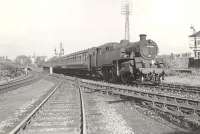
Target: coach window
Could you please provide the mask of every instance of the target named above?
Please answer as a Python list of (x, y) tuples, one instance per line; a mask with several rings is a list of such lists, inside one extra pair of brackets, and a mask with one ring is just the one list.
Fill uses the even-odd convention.
[(81, 53), (81, 64), (83, 61), (83, 55)]
[(106, 47), (106, 51), (109, 51), (111, 49), (108, 47)]
[(83, 59), (85, 60), (85, 52), (83, 55)]
[(97, 48), (97, 53), (98, 55), (102, 55), (102, 53), (101, 48)]
[(198, 59), (200, 59), (200, 52), (198, 52)]

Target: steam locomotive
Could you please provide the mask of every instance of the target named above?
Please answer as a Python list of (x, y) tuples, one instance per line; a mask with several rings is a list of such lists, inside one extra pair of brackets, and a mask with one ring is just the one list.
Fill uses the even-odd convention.
[(161, 79), (164, 79), (164, 72), (161, 67), (162, 63), (155, 61), (155, 57), (157, 56), (158, 52), (158, 46), (153, 40), (147, 39), (145, 34), (140, 34), (140, 40), (136, 42), (130, 42), (122, 39), (120, 43), (114, 42), (107, 43), (103, 45), (85, 50), (66, 55), (56, 60), (57, 64), (57, 67), (54, 67), (54, 72), (59, 73), (64, 73), (82, 75), (88, 75), (101, 78), (106, 81), (113, 82), (120, 81), (124, 83), (135, 82), (148, 82), (159, 83)]

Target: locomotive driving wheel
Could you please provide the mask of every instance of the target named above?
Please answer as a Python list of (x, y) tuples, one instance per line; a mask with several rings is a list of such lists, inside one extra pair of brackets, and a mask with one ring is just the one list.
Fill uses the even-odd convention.
[(111, 77), (110, 82), (117, 82), (118, 81), (116, 69), (113, 65), (111, 72)]
[(129, 72), (122, 72), (120, 76), (121, 81), (125, 84), (128, 83), (130, 83), (131, 79), (131, 73)]

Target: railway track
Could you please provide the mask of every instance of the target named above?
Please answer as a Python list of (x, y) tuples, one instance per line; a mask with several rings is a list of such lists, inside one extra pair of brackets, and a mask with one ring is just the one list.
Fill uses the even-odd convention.
[(82, 94), (77, 81), (74, 79), (69, 79), (66, 81), (65, 79), (64, 81), (59, 83), (46, 97), (27, 117), (10, 132), (10, 134), (23, 133), (29, 134), (29, 133), (33, 134), (34, 133), (40, 134), (49, 133), (53, 134), (53, 133), (57, 134), (57, 133), (61, 134), (63, 133), (82, 134), (86, 134), (86, 131), (84, 107)]
[(200, 126), (200, 102), (199, 87), (181, 85), (177, 85), (165, 84), (153, 86), (154, 85), (146, 85), (142, 84), (134, 85), (128, 85), (130, 86), (117, 84), (103, 82), (101, 81), (97, 81), (85, 79), (80, 79), (80, 84), (81, 88), (88, 90), (98, 91), (109, 94), (116, 94), (134, 98), (134, 99), (138, 101), (142, 107), (146, 107), (157, 112), (158, 114), (159, 115), (163, 117), (169, 121), (181, 127), (192, 129), (194, 128), (194, 129)]
[[(158, 85), (154, 86), (156, 85), (148, 85), (149, 89), (150, 87), (155, 88), (161, 92), (165, 91), (170, 92), (176, 93), (187, 94), (191, 96), (200, 97), (200, 87), (196, 86), (183, 85), (173, 84), (161, 83), (163, 84)], [(145, 86), (144, 84), (143, 86)]]
[(117, 94), (125, 96), (132, 97), (140, 101), (143, 106), (151, 107), (151, 109), (158, 111), (160, 115), (165, 116), (167, 115), (167, 118), (169, 118), (169, 120), (174, 121), (178, 124), (183, 127), (191, 128), (195, 128), (200, 126), (200, 104), (199, 89), (195, 90), (194, 87), (187, 87), (175, 85), (168, 85), (166, 84), (157, 86), (143, 85), (131, 86), (115, 84), (108, 83), (96, 81), (82, 79), (81, 83), (81, 87), (84, 88), (88, 89), (102, 92), (110, 94)]
[[(155, 89), (160, 92), (164, 92), (176, 94), (176, 93), (181, 94), (183, 95), (192, 97), (193, 95), (193, 98), (199, 97), (200, 99), (200, 87), (196, 86), (185, 85), (179, 84), (174, 84), (162, 83), (158, 85), (154, 85), (151, 83), (145, 83), (145, 84), (138, 81), (139, 82), (129, 83), (128, 86), (129, 86), (145, 88), (151, 89)], [(71, 75), (71, 77), (77, 77), (77, 78), (90, 80), (99, 81), (104, 82), (102, 81), (104, 80), (93, 77), (89, 76), (75, 75)], [(122, 85), (121, 83), (111, 83), (114, 84)], [(59, 75), (63, 75), (61, 74), (57, 75), (53, 75), (59, 77)], [(124, 84), (124, 86), (127, 86), (127, 84)]]
[(22, 78), (23, 79), (20, 79), (13, 81), (3, 84), (0, 85), (0, 93), (3, 92), (5, 92), (13, 89), (14, 88), (19, 88), (19, 87), (27, 85), (39, 79), (36, 75), (30, 75), (30, 76)]

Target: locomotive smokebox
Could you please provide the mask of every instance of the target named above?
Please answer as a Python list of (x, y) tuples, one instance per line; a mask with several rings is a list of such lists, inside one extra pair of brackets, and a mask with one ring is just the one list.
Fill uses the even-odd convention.
[(139, 35), (140, 37), (140, 41), (146, 41), (146, 39), (147, 35), (145, 34), (141, 34)]

